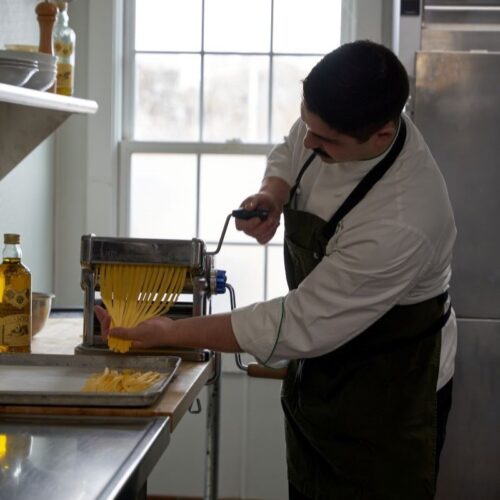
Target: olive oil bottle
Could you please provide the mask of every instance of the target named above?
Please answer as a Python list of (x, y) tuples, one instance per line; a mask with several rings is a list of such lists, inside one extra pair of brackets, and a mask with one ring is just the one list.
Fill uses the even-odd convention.
[(0, 266), (0, 352), (31, 352), (31, 274), (28, 268), (21, 262), (22, 254), (20, 243), (20, 236), (16, 234), (4, 234), (4, 241), (3, 260)]

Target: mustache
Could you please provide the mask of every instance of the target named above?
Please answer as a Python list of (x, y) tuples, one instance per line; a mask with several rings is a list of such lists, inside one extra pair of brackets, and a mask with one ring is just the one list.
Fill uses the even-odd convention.
[(333, 159), (331, 156), (322, 149), (320, 148), (314, 148), (313, 150), (315, 154), (319, 155), (319, 156), (328, 158), (329, 159)]

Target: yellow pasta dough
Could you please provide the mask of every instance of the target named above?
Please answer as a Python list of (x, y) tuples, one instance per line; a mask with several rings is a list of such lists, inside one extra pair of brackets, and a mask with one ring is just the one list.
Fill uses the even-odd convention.
[[(153, 317), (166, 313), (182, 291), (187, 275), (187, 268), (161, 265), (102, 264), (96, 266), (102, 300), (111, 317), (111, 327), (133, 327), (142, 322)], [(129, 351), (132, 341), (108, 336), (108, 347), (113, 351), (123, 353)]]
[(129, 369), (125, 369), (121, 371), (117, 370), (111, 370), (106, 367), (103, 373), (94, 374), (89, 377), (82, 388), (82, 392), (118, 392), (122, 393), (137, 392), (142, 392), (150, 387), (160, 380), (161, 376), (160, 372), (152, 371), (142, 372)]

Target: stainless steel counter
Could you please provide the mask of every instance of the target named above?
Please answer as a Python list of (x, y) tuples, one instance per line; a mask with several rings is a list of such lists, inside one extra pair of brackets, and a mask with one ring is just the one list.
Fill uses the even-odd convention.
[(143, 418), (115, 417), (111, 418), (79, 416), (75, 417), (4, 415), (0, 417), (0, 500), (48, 499), (55, 500), (126, 499), (145, 498), (147, 477), (170, 441), (169, 417)]
[[(0, 500), (146, 500), (146, 479), (169, 443), (170, 435), (213, 374), (214, 368), (213, 360), (206, 362), (182, 362), (172, 382), (156, 403), (144, 408), (19, 405), (0, 405)], [(76, 345), (80, 343), (83, 328), (81, 314), (74, 317), (49, 318), (45, 327), (33, 340), (32, 352), (39, 354), (73, 354)], [(206, 488), (210, 493), (209, 498), (215, 498), (217, 470), (215, 459), (214, 444), (216, 436), (211, 427), (209, 431), (210, 439), (207, 454), (207, 467), (210, 483)], [(212, 418), (218, 415), (218, 411), (212, 411)]]

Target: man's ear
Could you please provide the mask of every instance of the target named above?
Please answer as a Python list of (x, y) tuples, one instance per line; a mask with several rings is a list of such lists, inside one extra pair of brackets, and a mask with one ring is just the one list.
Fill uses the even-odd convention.
[(374, 143), (381, 146), (385, 145), (393, 140), (397, 132), (398, 128), (397, 124), (396, 124), (391, 120), (373, 134), (372, 139)]

